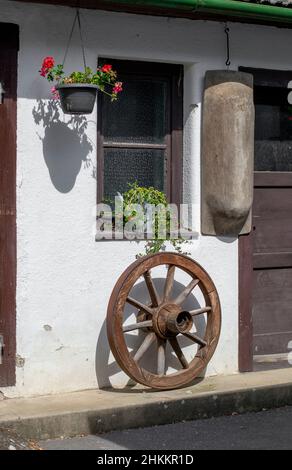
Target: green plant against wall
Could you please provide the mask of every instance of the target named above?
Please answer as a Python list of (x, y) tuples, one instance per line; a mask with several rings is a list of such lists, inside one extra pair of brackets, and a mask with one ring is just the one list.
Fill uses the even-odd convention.
[[(166, 196), (163, 192), (158, 190), (153, 187), (142, 187), (135, 183), (129, 185), (129, 190), (122, 194), (123, 202), (123, 224), (126, 229), (128, 222), (134, 220), (136, 224), (140, 225), (146, 234), (151, 223), (151, 238), (146, 241), (144, 252), (138, 254), (137, 257), (143, 256), (160, 252), (166, 250), (166, 243), (169, 242), (177, 253), (190, 254), (183, 251), (183, 247), (189, 242), (183, 238), (178, 236), (174, 238), (172, 234), (172, 229), (174, 225), (178, 226), (177, 215), (172, 209), (167, 200)], [(150, 206), (156, 209), (152, 215), (151, 221), (149, 219), (149, 210), (147, 210)], [(144, 209), (142, 212), (137, 211), (135, 207), (137, 204)]]

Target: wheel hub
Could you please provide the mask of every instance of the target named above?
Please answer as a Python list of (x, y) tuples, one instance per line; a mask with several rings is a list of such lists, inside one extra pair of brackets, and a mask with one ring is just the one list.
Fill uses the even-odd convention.
[(153, 326), (155, 331), (160, 337), (165, 338), (176, 336), (180, 333), (185, 333), (190, 331), (192, 327), (193, 323), (192, 316), (188, 311), (182, 310), (180, 306), (176, 304), (169, 303), (161, 306), (155, 313), (153, 316)]

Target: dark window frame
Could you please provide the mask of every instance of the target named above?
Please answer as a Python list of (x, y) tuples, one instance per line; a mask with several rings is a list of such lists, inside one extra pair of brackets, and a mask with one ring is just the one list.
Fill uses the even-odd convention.
[[(110, 62), (120, 75), (129, 76), (130, 78), (167, 79), (170, 91), (167, 101), (167, 133), (165, 141), (165, 145), (149, 144), (125, 144), (124, 148), (165, 148), (167, 156), (166, 179), (166, 194), (170, 203), (174, 203), (178, 205), (182, 202), (182, 181), (183, 157), (183, 65), (147, 62), (143, 61), (119, 60), (107, 59), (99, 59), (99, 65)], [(101, 202), (104, 194), (104, 141), (102, 133), (102, 100), (105, 99), (102, 93), (98, 93), (98, 100), (97, 144), (97, 203)], [(123, 148), (123, 145), (110, 145), (116, 148)]]

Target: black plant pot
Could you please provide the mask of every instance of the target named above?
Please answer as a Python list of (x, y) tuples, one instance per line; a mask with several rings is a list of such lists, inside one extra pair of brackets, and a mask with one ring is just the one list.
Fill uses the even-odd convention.
[(93, 110), (96, 98), (98, 86), (90, 84), (61, 84), (56, 86), (60, 96), (61, 105), (62, 109), (65, 114), (72, 114), (76, 115), (91, 114)]

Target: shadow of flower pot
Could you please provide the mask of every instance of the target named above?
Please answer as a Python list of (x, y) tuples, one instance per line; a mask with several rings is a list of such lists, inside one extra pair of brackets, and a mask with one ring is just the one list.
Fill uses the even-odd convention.
[(56, 122), (58, 123), (53, 123), (45, 129), (45, 134), (43, 140), (43, 153), (45, 162), (48, 168), (51, 180), (57, 190), (63, 193), (69, 192), (74, 186), (78, 174), (81, 168), (82, 162), (87, 162), (87, 157), (91, 149), (86, 139), (80, 137), (76, 131), (76, 130), (69, 128), (67, 124), (62, 122)]
[(87, 120), (85, 116), (73, 116), (68, 122), (60, 121), (60, 110), (58, 102), (51, 100), (47, 102), (43, 100), (39, 100), (37, 105), (33, 110), (33, 116), (34, 120), (37, 125), (42, 125), (44, 130), (44, 134), (41, 138), (43, 145), (43, 156), (50, 175), (51, 180), (55, 188), (62, 193), (68, 193), (74, 187), (77, 176), (83, 163), (90, 165), (89, 154), (93, 149), (92, 145), (87, 136), (86, 131), (88, 124)]

